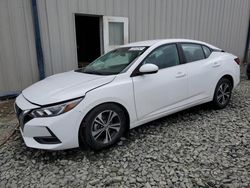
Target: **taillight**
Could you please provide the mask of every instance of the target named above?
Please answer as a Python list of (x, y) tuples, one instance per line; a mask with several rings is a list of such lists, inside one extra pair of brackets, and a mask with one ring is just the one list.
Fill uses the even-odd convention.
[(235, 58), (234, 60), (239, 66), (240, 64), (240, 58)]

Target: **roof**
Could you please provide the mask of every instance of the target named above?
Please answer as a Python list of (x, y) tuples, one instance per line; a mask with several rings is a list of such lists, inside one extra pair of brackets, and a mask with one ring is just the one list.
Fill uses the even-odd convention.
[(156, 43), (164, 40), (147, 40), (145, 41), (140, 41), (127, 44), (122, 47), (126, 47), (139, 46), (151, 46)]
[(188, 39), (159, 39), (155, 40), (149, 40), (136, 42), (127, 44), (122, 46), (122, 47), (126, 47), (141, 46), (151, 46), (158, 43), (168, 43), (181, 42), (196, 43), (203, 44), (210, 47), (211, 48), (215, 49), (219, 49), (219, 48), (207, 43), (201, 41)]

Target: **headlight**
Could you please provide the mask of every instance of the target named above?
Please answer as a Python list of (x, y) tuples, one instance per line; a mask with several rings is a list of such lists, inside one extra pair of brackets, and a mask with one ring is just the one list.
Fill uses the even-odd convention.
[(64, 113), (69, 111), (78, 105), (83, 98), (79, 98), (81, 99), (78, 99), (70, 101), (53, 106), (43, 107), (45, 108), (36, 109), (31, 112), (31, 115), (34, 117), (47, 117), (56, 116)]

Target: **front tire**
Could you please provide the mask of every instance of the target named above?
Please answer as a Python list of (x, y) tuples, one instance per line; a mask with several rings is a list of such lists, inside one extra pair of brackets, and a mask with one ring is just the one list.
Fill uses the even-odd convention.
[(214, 94), (213, 101), (212, 100), (213, 106), (217, 109), (221, 109), (225, 108), (228, 104), (230, 100), (232, 91), (232, 84), (230, 80), (226, 78), (221, 78), (217, 84)]
[(100, 150), (111, 146), (115, 144), (121, 138), (125, 131), (126, 121), (126, 117), (123, 111), (119, 106), (115, 104), (111, 104), (107, 103), (96, 107), (88, 114), (82, 123), (82, 124), (79, 131), (80, 141), (90, 147), (91, 149), (96, 150)]

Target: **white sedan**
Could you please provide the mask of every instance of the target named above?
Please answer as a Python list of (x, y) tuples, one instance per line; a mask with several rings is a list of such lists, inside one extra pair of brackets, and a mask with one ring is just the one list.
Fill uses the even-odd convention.
[(230, 100), (232, 91), (238, 84), (240, 80), (240, 73), (239, 58), (216, 47), (203, 42), (183, 39), (169, 39), (138, 42), (122, 46), (102, 56), (84, 68), (55, 75), (38, 82), (24, 90), (16, 99), (15, 110), (20, 123), (20, 130), (25, 143), (29, 147), (50, 150), (59, 150), (78, 147), (84, 144), (95, 150), (99, 150), (110, 146), (119, 141), (123, 134), (130, 129), (170, 114), (204, 103), (210, 102), (218, 109), (226, 107)]

